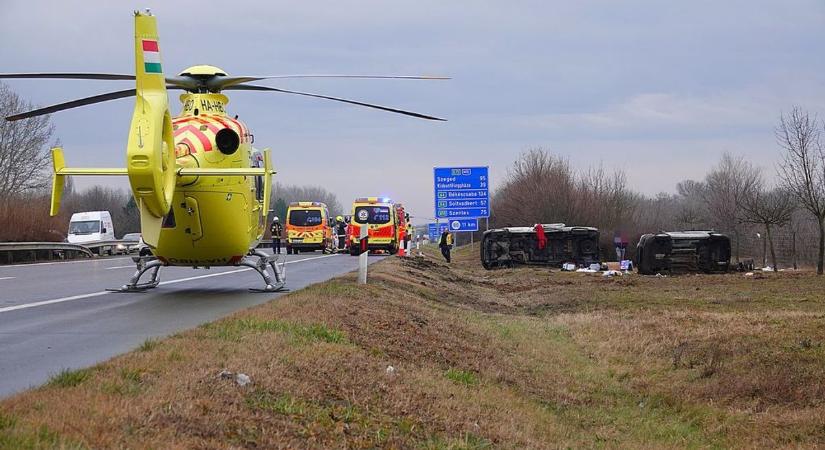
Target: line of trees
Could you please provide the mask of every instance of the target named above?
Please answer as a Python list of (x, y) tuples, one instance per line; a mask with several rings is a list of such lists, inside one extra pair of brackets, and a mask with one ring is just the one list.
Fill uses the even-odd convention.
[(29, 241), (61, 241), (65, 239), (70, 217), (74, 212), (106, 210), (111, 213), (117, 238), (127, 233), (140, 232), (139, 213), (133, 197), (125, 190), (102, 186), (93, 186), (78, 193), (69, 185), (64, 193), (60, 215), (53, 217), (49, 217), (50, 201), (50, 193), (42, 189), (32, 190), (5, 198), (0, 204), (0, 242)]
[(513, 164), (502, 186), (494, 193), (492, 222), (496, 227), (558, 222), (599, 227), (602, 232), (603, 255), (612, 255), (614, 235), (630, 237), (631, 249), (641, 234), (665, 230), (688, 230), (711, 229), (727, 233), (731, 238), (734, 263), (745, 257), (763, 257), (763, 264), (777, 268), (783, 263), (797, 267), (799, 262), (816, 264), (818, 273), (822, 274), (825, 255), (825, 152), (821, 140), (821, 131), (825, 125), (814, 116), (796, 106), (789, 113), (781, 115), (776, 131), (777, 140), (782, 150), (782, 159), (775, 169), (777, 184), (769, 184), (766, 168), (757, 167), (744, 157), (725, 153), (714, 168), (701, 180), (684, 180), (677, 183), (677, 193), (646, 196), (631, 190), (621, 169), (609, 171), (600, 165), (582, 170), (575, 170), (567, 160), (540, 148), (528, 149)]

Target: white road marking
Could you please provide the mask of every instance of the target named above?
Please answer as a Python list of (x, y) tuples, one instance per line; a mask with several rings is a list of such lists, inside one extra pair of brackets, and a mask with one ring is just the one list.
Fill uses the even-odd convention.
[(4, 280), (13, 279), (17, 277), (0, 277), (0, 280)]
[(0, 265), (0, 268), (23, 267), (28, 267), (45, 265), (68, 264), (86, 263), (97, 262), (102, 262), (120, 260), (130, 258), (132, 258), (128, 256), (124, 257), (112, 258), (94, 258), (86, 260), (76, 261), (62, 261), (46, 262), (38, 263), (20, 264), (4, 265)]
[(136, 265), (134, 264), (125, 266), (121, 266), (107, 267), (103, 269), (105, 270), (109, 270), (118, 269), (129, 268), (136, 269)]
[[(112, 291), (100, 291), (94, 293), (71, 296), (25, 304), (18, 305), (0, 308), (0, 313), (8, 312), (59, 303), (67, 302), (81, 299), (90, 298), (113, 293)], [(214, 277), (254, 270), (250, 268), (244, 268), (235, 270), (172, 280), (158, 283), (161, 285), (166, 285), (201, 279)], [(338, 254), (325, 255), (285, 262), (285, 264), (290, 264), (337, 256)]]

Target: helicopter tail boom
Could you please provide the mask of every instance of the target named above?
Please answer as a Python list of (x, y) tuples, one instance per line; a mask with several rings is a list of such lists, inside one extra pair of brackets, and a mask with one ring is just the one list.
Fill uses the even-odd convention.
[(50, 216), (56, 216), (59, 212), (62, 195), (67, 176), (122, 176), (127, 175), (127, 169), (123, 168), (67, 168), (65, 165), (65, 159), (63, 153), (63, 149), (59, 147), (51, 148), (52, 165), (54, 170), (51, 201)]

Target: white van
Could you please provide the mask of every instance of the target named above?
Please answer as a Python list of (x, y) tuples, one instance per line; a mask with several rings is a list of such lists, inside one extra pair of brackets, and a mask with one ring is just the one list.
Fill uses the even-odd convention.
[(109, 211), (92, 211), (88, 212), (81, 212), (73, 214), (70, 221), (67, 239), (68, 243), (83, 243), (101, 241), (115, 240), (115, 234), (111, 216)]

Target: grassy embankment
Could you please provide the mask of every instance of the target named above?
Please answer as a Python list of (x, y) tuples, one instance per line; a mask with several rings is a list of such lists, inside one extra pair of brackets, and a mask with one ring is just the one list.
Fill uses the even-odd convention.
[[(570, 446), (685, 447), (823, 446), (825, 437), (825, 281), (810, 274), (774, 274), (755, 279), (736, 274), (721, 276), (641, 277), (636, 275), (615, 278), (524, 269), (487, 272), (478, 266), (476, 252), (460, 251), (451, 267), (435, 259), (400, 260), (395, 257), (373, 266), (370, 285), (360, 288), (352, 274), (292, 293), (278, 300), (158, 342), (149, 341), (135, 351), (89, 369), (57, 374), (48, 385), (0, 402), (0, 447), (97, 448), (134, 447), (168, 448), (314, 446), (455, 448), (516, 447), (550, 448)], [(253, 383), (243, 387), (218, 375), (223, 369), (248, 374)]]

